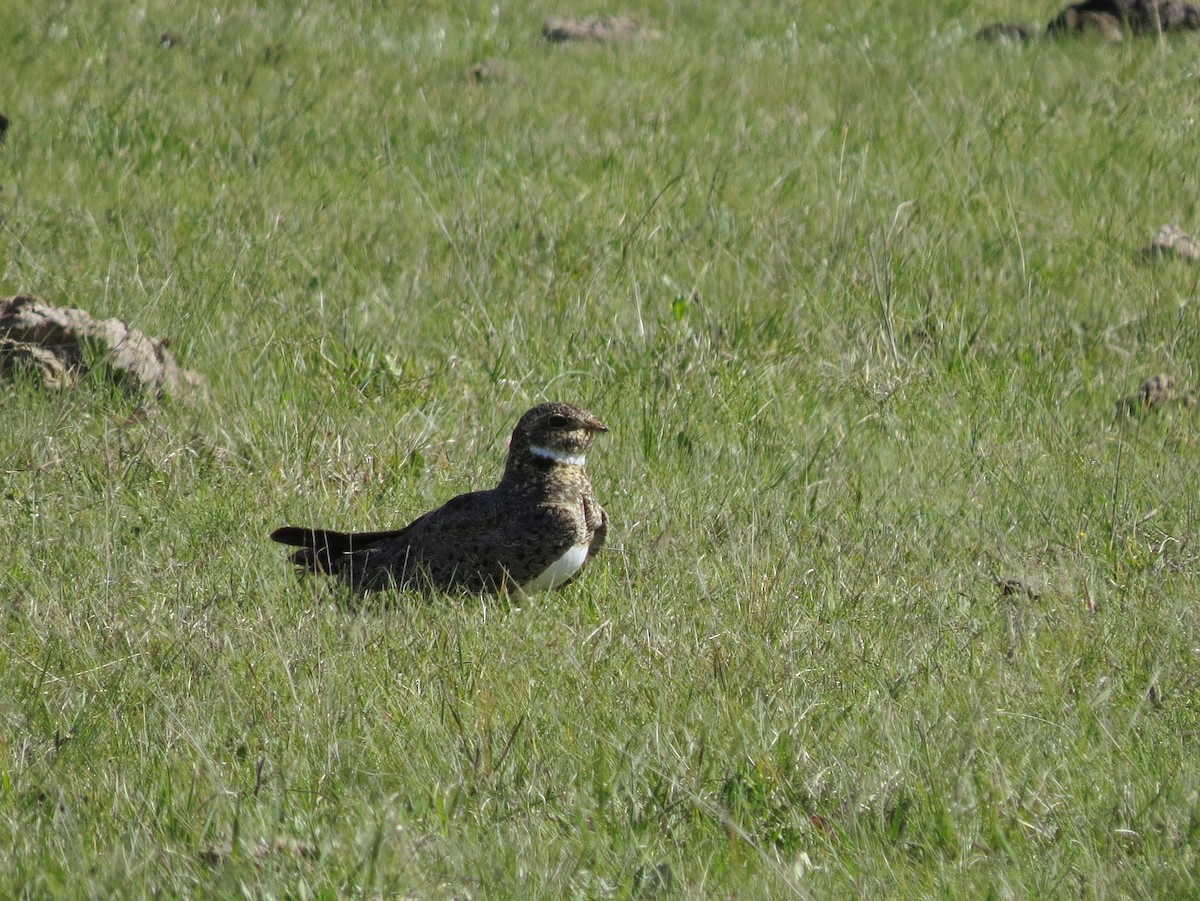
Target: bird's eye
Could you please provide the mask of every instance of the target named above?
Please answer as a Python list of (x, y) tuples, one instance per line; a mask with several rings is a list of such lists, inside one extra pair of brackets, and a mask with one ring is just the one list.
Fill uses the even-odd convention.
[(558, 429), (564, 429), (570, 427), (570, 420), (565, 416), (559, 414), (555, 414), (549, 417), (548, 423), (550, 427)]

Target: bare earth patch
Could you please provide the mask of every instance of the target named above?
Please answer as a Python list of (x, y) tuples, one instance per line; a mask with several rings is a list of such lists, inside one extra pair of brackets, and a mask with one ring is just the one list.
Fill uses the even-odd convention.
[(203, 388), (204, 380), (198, 373), (180, 367), (169, 350), (167, 339), (152, 339), (118, 319), (97, 320), (84, 310), (51, 306), (31, 297), (22, 295), (0, 301), (0, 379), (20, 370), (32, 372), (49, 388), (69, 387), (98, 363), (123, 384), (157, 399), (166, 394), (179, 395)]

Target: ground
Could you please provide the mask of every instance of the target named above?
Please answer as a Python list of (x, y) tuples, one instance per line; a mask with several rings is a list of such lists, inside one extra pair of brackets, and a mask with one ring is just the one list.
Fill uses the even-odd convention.
[[(148, 403), (98, 375), (56, 392), (21, 377), (0, 392), (0, 591), (6, 623), (0, 658), (0, 894), (441, 898), (684, 897), (1131, 897), (1195, 895), (1200, 816), (1195, 405), (1123, 405), (1157, 374), (1192, 392), (1200, 352), (1195, 263), (1139, 253), (1164, 223), (1197, 233), (1196, 39), (980, 44), (972, 35), (990, 21), (1050, 21), (1061, 4), (646, 3), (636, 7), (428, 2), (16, 3), (6, 16), (0, 296), (23, 294), (129, 322), (206, 379), (206, 394)], [(569, 588), (528, 602), (394, 598), (353, 611), (330, 585), (298, 579), (266, 536), (279, 524), (385, 529), (500, 475), (506, 438), (520, 413), (543, 398), (580, 402), (610, 426), (587, 464), (611, 522), (607, 551)], [(634, 15), (651, 36), (617, 44), (546, 41), (547, 16)]]

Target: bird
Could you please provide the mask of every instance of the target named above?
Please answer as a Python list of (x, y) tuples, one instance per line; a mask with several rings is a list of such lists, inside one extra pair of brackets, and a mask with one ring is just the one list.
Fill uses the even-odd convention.
[(535, 406), (520, 417), (511, 436), (504, 472), (496, 487), (459, 495), (400, 529), (370, 532), (344, 532), (289, 526), (273, 531), (270, 539), (297, 549), (288, 559), (306, 572), (335, 576), (359, 594), (389, 590), (496, 595), (503, 591), (518, 596), (559, 588), (573, 580), (606, 541), (608, 517), (594, 494), (585, 466), (587, 454), (599, 434), (609, 430), (595, 415), (572, 403), (550, 402)]

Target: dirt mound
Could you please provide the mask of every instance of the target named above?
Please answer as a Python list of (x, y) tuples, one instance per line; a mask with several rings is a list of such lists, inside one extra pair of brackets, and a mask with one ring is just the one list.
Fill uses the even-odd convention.
[(1174, 257), (1194, 261), (1200, 260), (1200, 243), (1196, 238), (1185, 232), (1177, 226), (1168, 224), (1161, 227), (1150, 244), (1140, 250), (1143, 255), (1149, 257)]
[(1098, 37), (1113, 42), (1119, 42), (1125, 39), (1120, 18), (1107, 12), (1081, 11), (1073, 7), (1069, 7), (1047, 26), (1046, 33), (1049, 37), (1069, 32), (1077, 35)]
[(80, 376), (98, 367), (124, 386), (158, 399), (166, 394), (181, 395), (202, 388), (205, 381), (198, 374), (180, 367), (168, 349), (168, 340), (150, 338), (118, 319), (97, 320), (84, 310), (51, 306), (29, 296), (16, 296), (0, 302), (0, 379), (20, 370), (31, 371), (48, 387), (66, 387), (75, 383)]
[(468, 69), (468, 79), (473, 82), (480, 83), (491, 82), (514, 83), (520, 80), (517, 74), (506, 62), (492, 58), (488, 58)]
[(645, 29), (636, 19), (624, 16), (606, 16), (582, 18), (551, 16), (544, 21), (542, 32), (544, 37), (551, 42), (584, 41), (604, 43), (611, 43), (650, 39), (658, 36), (656, 32)]
[[(1184, 0), (1087, 0), (1065, 7), (1044, 29), (1047, 37), (1062, 37), (1071, 35), (1090, 36), (1113, 42), (1122, 41), (1127, 33), (1142, 35), (1195, 30), (1200, 29), (1200, 5)], [(998, 23), (981, 28), (976, 34), (977, 39), (987, 41), (1027, 41), (1038, 35), (1036, 26), (1016, 23)]]
[(1120, 29), (1122, 25), (1135, 34), (1140, 34), (1200, 29), (1200, 7), (1183, 0), (1093, 0), (1087, 0), (1067, 7), (1047, 25), (1047, 34), (1066, 30), (1078, 31), (1093, 27), (1102, 30), (1113, 27)]
[(1022, 42), (1030, 40), (1038, 36), (1038, 29), (1035, 25), (1024, 23), (1013, 23), (1003, 22), (993, 24), (980, 29), (976, 34), (976, 39), (983, 41), (997, 42), (1006, 41), (1018, 41)]
[(1177, 389), (1175, 378), (1166, 374), (1159, 374), (1146, 379), (1140, 387), (1136, 395), (1119, 400), (1117, 406), (1119, 415), (1135, 416), (1139, 413), (1162, 409), (1167, 406), (1176, 404), (1187, 407), (1194, 407), (1197, 402), (1196, 393)]

